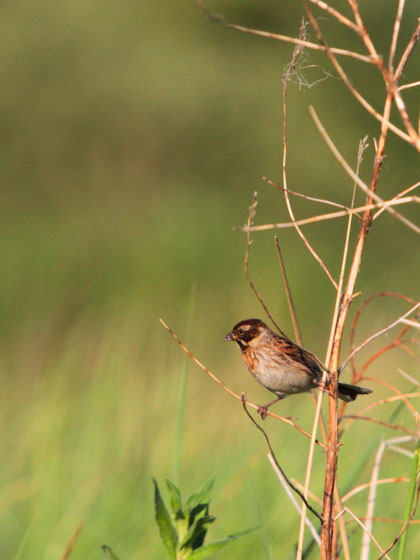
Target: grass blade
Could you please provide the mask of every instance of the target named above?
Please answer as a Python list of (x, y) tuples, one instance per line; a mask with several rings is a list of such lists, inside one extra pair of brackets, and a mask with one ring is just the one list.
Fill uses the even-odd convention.
[[(404, 517), (404, 523), (408, 522), (411, 514), (416, 494), (417, 480), (419, 474), (420, 458), (420, 444), (418, 443), (414, 453), (412, 468), (408, 492)], [(401, 537), (398, 553), (398, 560), (403, 560), (404, 558), (406, 544), (409, 525), (408, 525)]]

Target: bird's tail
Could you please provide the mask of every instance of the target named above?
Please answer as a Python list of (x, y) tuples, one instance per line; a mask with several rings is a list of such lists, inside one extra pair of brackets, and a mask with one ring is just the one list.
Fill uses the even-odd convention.
[(365, 388), (353, 385), (342, 383), (338, 383), (338, 397), (346, 402), (350, 402), (356, 399), (358, 395), (364, 394), (368, 394), (372, 392), (372, 390)]

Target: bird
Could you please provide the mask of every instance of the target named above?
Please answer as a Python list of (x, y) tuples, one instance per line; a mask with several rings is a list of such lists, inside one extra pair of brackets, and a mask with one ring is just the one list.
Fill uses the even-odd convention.
[[(322, 370), (320, 364), (313, 354), (301, 347), (285, 336), (280, 335), (274, 332), (260, 319), (253, 318), (239, 321), (225, 337), (225, 341), (235, 341), (238, 345), (248, 368), (253, 377), (262, 385), (276, 395), (276, 399), (257, 409), (263, 420), (267, 415), (268, 407), (289, 395), (307, 392), (316, 387), (322, 388)], [(373, 390), (340, 382), (338, 386), (338, 397), (346, 402), (354, 401), (358, 395), (370, 394)]]

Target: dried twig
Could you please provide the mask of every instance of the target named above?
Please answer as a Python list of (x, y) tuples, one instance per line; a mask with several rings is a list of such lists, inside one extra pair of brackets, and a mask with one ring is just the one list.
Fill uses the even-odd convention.
[(251, 227), (252, 221), (255, 215), (257, 203), (257, 191), (255, 191), (253, 197), (248, 213), (247, 224), (246, 224), (248, 229), (246, 233), (247, 241), (245, 253), (244, 264), (244, 269), (246, 278), (251, 288), (254, 292), (258, 300), (262, 306), (267, 315), (275, 326), (281, 335), (288, 339), (287, 335), (281, 330), (278, 324), (273, 317), (266, 305), (263, 299), (259, 293), (250, 277), (248, 264), (249, 260), (249, 253), (252, 242), (249, 229)]
[(302, 338), (298, 323), (295, 309), (289, 285), (288, 281), (285, 267), (280, 248), (279, 243), (277, 236), (275, 236), (275, 244), (276, 250), (279, 260), (283, 281), (287, 299), (288, 303), (289, 311), (291, 318), (297, 343), (301, 346), (303, 345)]
[(322, 517), (308, 502), (306, 498), (302, 493), (289, 479), (278, 462), (268, 436), (266, 432), (258, 422), (252, 417), (247, 408), (247, 403), (246, 398), (244, 392), (241, 399), (243, 408), (249, 418), (253, 423), (259, 430), (263, 435), (269, 449), (272, 462), (276, 465), (277, 472), (280, 472), (283, 478), (286, 482), (289, 487), (299, 496), (309, 510), (322, 522)]
[[(224, 390), (239, 401), (242, 401), (242, 397), (233, 391), (221, 381), (192, 354), (185, 346), (169, 326), (161, 319), (159, 319), (161, 323), (172, 336), (187, 355)], [(267, 415), (280, 420), (285, 423), (293, 427), (308, 438), (312, 436), (288, 418), (277, 415), (267, 410)], [(246, 404), (256, 410), (260, 408), (257, 404), (247, 400)], [(325, 448), (324, 444), (316, 439), (316, 442), (321, 448)]]
[[(304, 40), (292, 37), (249, 28), (235, 24), (227, 22), (224, 19), (220, 14), (213, 13), (209, 11), (201, 0), (197, 0), (197, 2), (207, 17), (227, 28), (234, 29), (238, 31), (262, 37), (291, 43), (300, 46), (309, 48), (313, 50), (326, 51), (326, 47), (322, 45)], [(367, 56), (351, 51), (344, 49), (330, 47), (331, 52), (335, 54), (351, 57), (366, 63), (372, 64), (373, 62), (371, 58)]]
[[(341, 510), (341, 512), (335, 517), (335, 521), (336, 520), (345, 513), (348, 513), (362, 528), (365, 534), (373, 541), (380, 551), (382, 553), (384, 553), (384, 551), (377, 541), (373, 535), (362, 522), (349, 508), (345, 507)], [(392, 560), (386, 555), (385, 553), (385, 557), (389, 560)]]
[[(315, 111), (313, 107), (309, 108), (312, 117), (318, 129), (332, 152), (347, 173), (369, 197), (366, 206), (372, 204), (374, 199), (378, 203), (386, 205), (382, 199), (376, 194), (375, 189), (369, 188), (356, 174), (346, 162), (326, 131)], [(417, 233), (420, 233), (420, 228), (395, 211), (392, 207), (387, 206), (387, 211)], [(383, 155), (381, 155), (384, 149), (385, 138), (378, 147), (374, 167), (376, 170), (373, 179), (377, 178), (381, 164)], [(390, 102), (386, 104), (384, 112), (389, 112), (391, 107)], [(383, 132), (385, 135), (385, 128)]]
[[(354, 488), (342, 497), (342, 501), (345, 502), (352, 497), (362, 491), (371, 487), (373, 483), (372, 480), (368, 482), (360, 485)], [(407, 477), (390, 477), (392, 478), (380, 479), (376, 480), (375, 483), (377, 485), (393, 483), (409, 482), (411, 478)], [(364, 517), (359, 519), (365, 520), (368, 518)]]
[[(274, 229), (286, 229), (294, 227), (297, 225), (302, 226), (338, 218), (355, 215), (361, 220), (359, 213), (365, 210), (372, 210), (377, 208), (381, 208), (380, 213), (388, 209), (393, 206), (411, 203), (420, 203), (420, 198), (416, 196), (397, 198), (398, 196), (389, 200), (365, 205), (351, 209), (317, 215), (311, 217), (298, 220), (294, 222), (283, 222), (247, 227), (236, 227), (235, 231), (247, 232), (264, 231)], [(420, 228), (416, 225), (410, 222), (410, 228), (417, 232)], [(408, 225), (406, 218), (399, 215), (396, 217)], [(379, 212), (373, 216), (375, 220)]]
[(355, 355), (369, 343), (376, 338), (391, 329), (398, 324), (409, 315), (415, 311), (420, 305), (420, 303), (417, 303), (412, 307), (404, 314), (395, 321), (386, 327), (378, 331), (370, 336), (352, 351), (349, 356), (345, 359), (340, 368), (340, 372)]

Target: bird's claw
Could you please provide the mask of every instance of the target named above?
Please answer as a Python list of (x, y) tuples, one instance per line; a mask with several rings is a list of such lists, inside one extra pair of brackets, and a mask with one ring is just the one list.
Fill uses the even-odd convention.
[(264, 421), (267, 416), (267, 406), (259, 406), (257, 410), (258, 413), (261, 417)]

